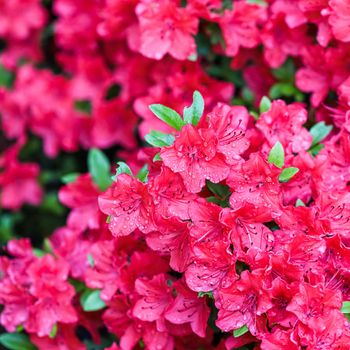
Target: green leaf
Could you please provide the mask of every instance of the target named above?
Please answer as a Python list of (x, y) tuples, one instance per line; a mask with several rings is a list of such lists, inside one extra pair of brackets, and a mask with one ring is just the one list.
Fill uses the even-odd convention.
[(109, 224), (111, 219), (111, 217), (109, 214), (106, 219), (106, 223)]
[(154, 104), (149, 106), (150, 109), (158, 118), (174, 128), (179, 131), (185, 124), (185, 123), (181, 117), (177, 112), (170, 108), (162, 105), (160, 104)]
[(279, 177), (279, 181), (282, 182), (288, 182), (293, 176), (299, 172), (299, 169), (295, 167), (290, 167), (283, 169)]
[(87, 312), (100, 310), (104, 308), (105, 308), (106, 304), (105, 303), (100, 297), (100, 290), (96, 290), (86, 289), (82, 294), (80, 298), (80, 302), (83, 309), (83, 310)]
[(209, 196), (211, 197), (207, 197), (206, 199), (208, 202), (216, 204), (222, 207), (222, 208), (226, 208), (230, 207), (228, 199), (223, 200), (218, 198), (214, 196)]
[(153, 162), (160, 161), (162, 161), (161, 157), (159, 152), (154, 156), (153, 161)]
[(106, 95), (105, 96), (105, 100), (109, 101), (110, 100), (114, 99), (114, 98), (118, 97), (121, 91), (121, 86), (118, 84), (112, 84), (107, 91)]
[(159, 131), (151, 131), (150, 133), (145, 136), (145, 138), (146, 142), (152, 146), (157, 147), (162, 147), (169, 146), (173, 144), (175, 139), (173, 135), (164, 133)]
[(123, 174), (127, 174), (131, 176), (133, 175), (131, 170), (129, 166), (124, 162), (118, 162), (118, 168), (116, 169), (116, 173), (115, 175), (111, 177), (113, 181), (116, 181), (118, 176), (118, 175)]
[(148, 176), (149, 172), (148, 169), (148, 165), (146, 165), (148, 164), (144, 165), (137, 175), (136, 177), (142, 182), (147, 182), (148, 180)]
[(197, 61), (198, 57), (198, 54), (196, 53), (189, 55), (187, 59), (192, 62), (193, 62)]
[(342, 306), (341, 311), (343, 314), (349, 314), (350, 312), (350, 301), (347, 301), (343, 302)]
[(2, 87), (11, 88), (13, 84), (15, 78), (14, 74), (10, 71), (8, 71), (5, 67), (0, 64), (0, 86)]
[(75, 181), (80, 174), (78, 173), (70, 173), (65, 175), (64, 174), (61, 178), (61, 180), (64, 184), (68, 184), (74, 182), (75, 182)]
[(264, 0), (247, 0), (247, 3), (251, 4), (255, 4), (263, 6), (267, 6), (267, 2)]
[(20, 326), (19, 324), (16, 328), (16, 332), (20, 333), (21, 332), (24, 330), (24, 326), (20, 324)]
[(89, 100), (78, 100), (74, 102), (74, 106), (76, 110), (85, 114), (90, 115), (91, 115), (92, 109), (91, 101)]
[(311, 147), (315, 146), (317, 144), (323, 140), (328, 136), (331, 131), (333, 127), (332, 125), (326, 125), (325, 122), (322, 121), (314, 125), (310, 130), (310, 134), (312, 135), (313, 139)]
[(240, 328), (233, 331), (233, 334), (235, 338), (239, 337), (243, 335), (249, 331), (248, 327), (245, 325)]
[(198, 297), (201, 298), (207, 296), (212, 299), (214, 299), (213, 294), (210, 290), (209, 292), (198, 292)]
[(193, 102), (191, 106), (189, 107), (185, 107), (184, 110), (184, 119), (185, 123), (190, 124), (197, 126), (203, 114), (204, 110), (204, 100), (200, 92), (196, 91), (195, 91), (193, 95)]
[(275, 165), (276, 167), (281, 168), (283, 167), (284, 163), (285, 154), (284, 153), (284, 149), (282, 145), (279, 141), (277, 141), (270, 151), (268, 158), (268, 162)]
[(70, 279), (69, 278), (69, 283), (73, 286), (77, 294), (79, 294), (85, 290), (86, 288), (85, 284), (82, 282), (78, 280)]
[(242, 97), (244, 101), (244, 103), (248, 103), (252, 104), (254, 101), (255, 97), (253, 92), (246, 86), (244, 86), (242, 90)]
[(6, 347), (7, 349), (12, 350), (37, 350), (37, 349), (30, 341), (28, 336), (24, 334), (16, 333), (6, 333), (0, 335), (0, 344)]
[(297, 199), (295, 206), (296, 207), (304, 206), (305, 208), (306, 204), (300, 199)]
[(271, 101), (268, 97), (264, 96), (261, 100), (260, 102), (259, 109), (260, 113), (263, 113), (268, 111), (271, 107)]
[(324, 148), (324, 144), (316, 144), (316, 145), (310, 148), (308, 152), (312, 154), (313, 157), (317, 156), (320, 151)]
[(52, 328), (52, 329), (49, 335), (50, 338), (55, 338), (57, 334), (58, 329), (57, 322)]
[(231, 195), (231, 193), (229, 187), (225, 185), (212, 183), (211, 181), (207, 180), (206, 183), (206, 185), (211, 192), (216, 195), (222, 199), (226, 199), (227, 197)]
[(42, 250), (38, 248), (33, 248), (33, 253), (36, 257), (40, 258), (44, 256), (45, 256), (45, 252)]
[(96, 148), (91, 148), (88, 154), (88, 168), (94, 182), (100, 189), (100, 190), (104, 191), (110, 186), (112, 182), (110, 174), (110, 164), (108, 159), (103, 152)]
[(288, 83), (277, 83), (272, 86), (269, 92), (269, 96), (273, 99), (276, 99), (281, 97), (282, 96), (290, 97), (297, 93), (298, 93), (298, 91), (295, 86), (291, 83), (287, 82)]
[(93, 258), (92, 254), (88, 254), (87, 257), (88, 262), (90, 267), (94, 267), (95, 266), (95, 262)]
[(255, 120), (258, 120), (260, 116), (259, 115), (258, 113), (254, 111), (251, 111), (249, 112), (251, 116), (252, 115)]

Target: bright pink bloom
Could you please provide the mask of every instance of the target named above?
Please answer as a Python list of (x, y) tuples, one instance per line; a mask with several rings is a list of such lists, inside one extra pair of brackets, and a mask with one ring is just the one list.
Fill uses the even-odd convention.
[(294, 350), (298, 350), (301, 348), (297, 345), (296, 345), (293, 339), (292, 335), (290, 331), (284, 331), (284, 330), (277, 327), (270, 334), (266, 334), (266, 338), (262, 339), (261, 348), (263, 350), (276, 350), (285, 349)]
[(55, 255), (59, 257), (63, 260), (67, 262), (70, 268), (70, 273), (73, 278), (82, 278), (88, 266), (87, 263), (87, 257), (90, 247), (94, 243), (84, 238), (84, 233), (78, 229), (74, 229), (67, 227), (63, 227), (58, 229), (51, 235), (50, 240), (51, 245)]
[(274, 212), (266, 212), (266, 208), (274, 209), (275, 211), (279, 209), (279, 200), (280, 192), (278, 178), (280, 171), (274, 166), (270, 164), (259, 155), (253, 153), (247, 162), (238, 165), (230, 174), (227, 180), (229, 186), (232, 193), (230, 200), (231, 207), (235, 210), (246, 207), (249, 214), (262, 215), (267, 218)]
[(198, 19), (191, 14), (187, 8), (179, 8), (177, 0), (165, 0), (163, 1), (143, 0), (136, 6), (136, 13), (139, 20), (140, 42), (140, 52), (147, 57), (159, 60), (167, 53), (179, 60), (184, 60), (196, 53), (196, 47), (193, 35), (197, 33)]
[(214, 130), (218, 140), (217, 150), (225, 155), (226, 160), (228, 164), (234, 164), (241, 159), (240, 155), (244, 153), (249, 148), (249, 142), (245, 135), (248, 123), (250, 117), (246, 108), (239, 106), (233, 106), (233, 107), (223, 104), (219, 104), (208, 114), (209, 128)]
[(251, 273), (247, 271), (243, 271), (241, 274), (240, 279), (229, 288), (219, 290), (216, 304), (219, 309), (218, 319), (217, 319), (216, 323), (219, 328), (225, 331), (231, 331), (246, 325), (252, 334), (257, 334), (263, 330), (263, 314), (272, 307), (271, 297), (268, 292), (264, 290), (262, 277), (260, 273)]
[(225, 179), (229, 172), (229, 166), (226, 164), (224, 155), (219, 153), (218, 147), (218, 143), (213, 130), (209, 129), (197, 129), (190, 125), (186, 125), (182, 129), (179, 135), (176, 137), (174, 145), (161, 149), (161, 157), (165, 165), (176, 173), (180, 173), (184, 181), (185, 186), (188, 191), (194, 193), (200, 192), (205, 184), (205, 180), (207, 179), (215, 183), (217, 183)]
[(176, 289), (176, 297), (174, 301), (170, 304), (165, 313), (165, 318), (169, 321), (176, 324), (181, 324), (189, 322), (194, 333), (201, 337), (205, 337), (206, 333), (207, 323), (210, 311), (208, 305), (207, 307), (205, 298), (198, 298), (198, 294), (192, 291), (182, 282), (179, 282), (171, 286)]
[(66, 323), (75, 323), (77, 320), (76, 312), (72, 304), (72, 299), (75, 293), (74, 288), (67, 282), (68, 274), (68, 266), (62, 261), (55, 260), (51, 255), (47, 255), (36, 261), (28, 268), (28, 277), (31, 279), (32, 283), (29, 289), (30, 294), (36, 298), (36, 302), (29, 308), (29, 316), (25, 323), (25, 329), (31, 333), (35, 333), (39, 336), (49, 335), (53, 327), (57, 322)]
[(295, 314), (301, 322), (315, 330), (320, 330), (321, 332), (324, 328), (327, 314), (333, 310), (340, 310), (342, 303), (341, 293), (332, 291), (332, 290), (323, 288), (319, 286), (313, 286), (306, 284), (300, 284), (299, 289), (299, 293), (294, 296), (291, 302), (287, 307), (287, 310)]
[(335, 38), (341, 41), (346, 42), (350, 42), (350, 35), (348, 30), (350, 23), (350, 8), (349, 3), (345, 0), (330, 0), (329, 3), (332, 13), (329, 18), (329, 22), (331, 26), (333, 34), (334, 34)]
[(192, 254), (191, 247), (191, 241), (188, 226), (186, 222), (182, 222), (174, 218), (172, 219), (162, 220), (158, 219), (157, 221), (158, 231), (148, 234), (146, 238), (147, 243), (150, 248), (160, 253), (166, 254), (170, 254), (170, 260), (169, 264), (172, 269), (179, 272), (184, 272), (190, 263)]
[(282, 65), (289, 56), (299, 56), (301, 48), (309, 43), (309, 39), (306, 34), (307, 30), (307, 26), (299, 26), (293, 29), (289, 28), (285, 22), (288, 17), (284, 18), (280, 16), (276, 16), (275, 18), (271, 18), (265, 25), (261, 34), (261, 38), (264, 46), (264, 58), (271, 68), (277, 68)]
[[(70, 349), (79, 350), (83, 350), (87, 348), (78, 338), (75, 333), (74, 328), (70, 325), (59, 324), (57, 333), (55, 337), (53, 338), (47, 336), (45, 337), (40, 337), (34, 334), (31, 334), (30, 337), (31, 342), (41, 350), (47, 349), (54, 350), (72, 350)], [(120, 350), (118, 349), (112, 349), (115, 350)]]
[(260, 43), (258, 24), (264, 21), (266, 16), (266, 11), (264, 7), (256, 4), (249, 4), (244, 1), (237, 1), (234, 5), (232, 10), (226, 10), (224, 14), (220, 19), (219, 23), (222, 30), (226, 45), (226, 54), (230, 56), (236, 56), (240, 47), (249, 48), (254, 48)]
[(109, 227), (113, 235), (118, 236), (124, 236), (130, 234), (138, 227), (143, 233), (147, 233), (156, 229), (154, 222), (154, 206), (152, 198), (149, 193), (146, 185), (126, 174), (122, 174), (117, 177), (116, 182), (103, 195), (99, 196), (99, 206), (102, 212), (110, 216), (110, 220)]
[(27, 332), (34, 333), (40, 337), (47, 336), (51, 333), (53, 326), (58, 323), (75, 323), (77, 320), (76, 312), (72, 304), (72, 299), (75, 294), (74, 288), (67, 282), (68, 274), (68, 266), (63, 260), (56, 260), (52, 255), (46, 255), (40, 259), (36, 258), (28, 252), (28, 243), (23, 247), (10, 243), (8, 247), (10, 253), (15, 255), (15, 258), (9, 260), (0, 280), (0, 303), (4, 305), (4, 309), (1, 315), (1, 323), (9, 331), (15, 331), (16, 327), (22, 324)]
[(35, 32), (43, 27), (46, 21), (47, 14), (39, 0), (28, 0), (24, 2), (19, 0), (15, 0), (10, 2), (5, 1), (1, 1), (0, 6), (0, 37), (13, 40), (20, 40), (27, 39)]
[(21, 163), (17, 160), (18, 146), (20, 145), (16, 145), (4, 152), (0, 160), (0, 202), (2, 207), (11, 210), (17, 210), (24, 204), (39, 205), (42, 199), (43, 193), (37, 179), (40, 173), (40, 169), (37, 163)]
[(68, 184), (60, 189), (59, 194), (59, 199), (61, 203), (72, 209), (69, 215), (67, 223), (69, 227), (83, 231), (88, 228), (92, 229), (96, 229), (100, 227), (100, 213), (97, 200), (98, 196), (101, 192), (93, 182), (90, 174), (79, 175), (73, 183)]
[(160, 173), (150, 184), (150, 192), (154, 199), (155, 208), (157, 213), (159, 213), (162, 217), (167, 218), (175, 216), (183, 220), (189, 219), (188, 209), (190, 204), (197, 196), (186, 191), (181, 175), (172, 172), (169, 168), (163, 166)]
[[(90, 261), (89, 266), (85, 272), (85, 280), (87, 286), (93, 289), (101, 289), (101, 298), (104, 300), (110, 300), (117, 290), (121, 283), (120, 280), (120, 270), (125, 263), (126, 265), (126, 258), (125, 254), (122, 254), (118, 246), (117, 241), (100, 241), (93, 245), (89, 253)], [(86, 256), (86, 264), (88, 261), (88, 256)]]
[(172, 300), (171, 291), (167, 283), (166, 276), (163, 274), (154, 276), (151, 280), (145, 279), (137, 279), (135, 283), (135, 288), (137, 293), (141, 295), (141, 299), (137, 301), (133, 309), (133, 315), (143, 321), (158, 321), (164, 316), (164, 312), (171, 301)]
[(126, 107), (125, 102), (118, 99), (113, 99), (115, 100), (99, 102), (93, 110), (93, 120), (91, 130), (91, 136), (92, 140), (85, 140), (88, 142), (90, 141), (92, 146), (100, 148), (105, 148), (113, 146), (117, 144), (121, 145), (129, 149), (134, 148), (136, 145), (134, 131), (137, 122), (136, 115)]
[(308, 150), (312, 142), (312, 137), (308, 131), (302, 126), (307, 120), (307, 112), (303, 105), (296, 103), (288, 105), (282, 100), (278, 100), (273, 102), (270, 109), (261, 115), (256, 124), (257, 128), (261, 131), (270, 147), (273, 147), (277, 141), (281, 142), (286, 152), (291, 153), (298, 153), (304, 150)]

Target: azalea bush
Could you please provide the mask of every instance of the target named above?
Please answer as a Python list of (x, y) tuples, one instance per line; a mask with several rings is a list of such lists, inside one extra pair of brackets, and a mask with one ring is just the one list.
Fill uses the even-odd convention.
[(350, 341), (350, 101), (350, 6), (347, 0), (83, 0), (0, 0), (0, 331), (0, 348), (11, 350), (233, 350), (348, 350)]

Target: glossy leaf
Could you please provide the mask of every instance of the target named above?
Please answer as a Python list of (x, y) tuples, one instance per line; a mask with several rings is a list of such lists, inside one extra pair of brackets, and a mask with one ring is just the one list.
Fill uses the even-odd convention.
[(329, 134), (333, 128), (334, 127), (330, 125), (326, 125), (325, 122), (322, 121), (314, 125), (310, 130), (310, 134), (312, 135), (313, 139), (311, 147), (315, 146), (317, 144), (326, 138)]
[(282, 182), (288, 182), (293, 176), (299, 172), (299, 169), (295, 167), (290, 167), (283, 169), (279, 177), (279, 181)]
[(93, 180), (98, 187), (103, 191), (107, 189), (112, 183), (110, 175), (110, 164), (108, 159), (103, 152), (98, 149), (94, 148), (89, 151), (88, 158), (88, 168)]
[(37, 349), (30, 341), (28, 336), (24, 334), (20, 333), (6, 333), (0, 335), (0, 344), (10, 350), (35, 350)]
[(185, 123), (181, 117), (177, 112), (170, 108), (160, 104), (154, 104), (149, 106), (150, 109), (159, 119), (163, 121), (167, 124), (179, 131), (185, 124)]
[(104, 308), (105, 308), (106, 304), (105, 303), (100, 297), (100, 292), (101, 291), (97, 290), (86, 289), (83, 293), (80, 298), (80, 302), (83, 309), (83, 310), (87, 312), (100, 310)]
[(169, 146), (173, 144), (175, 139), (173, 135), (164, 133), (159, 131), (151, 131), (150, 133), (145, 136), (145, 138), (146, 142), (152, 146), (157, 147), (162, 147)]
[(204, 100), (200, 92), (196, 91), (195, 91), (193, 95), (193, 102), (191, 106), (189, 107), (185, 107), (184, 110), (184, 119), (185, 123), (190, 124), (197, 126), (203, 114), (204, 110)]
[(281, 168), (283, 167), (284, 163), (285, 154), (284, 153), (284, 149), (282, 145), (278, 140), (275, 145), (272, 148), (269, 154), (268, 159), (269, 163), (274, 164), (276, 167)]
[(242, 326), (241, 328), (234, 330), (233, 334), (235, 338), (236, 337), (239, 337), (243, 335), (249, 331), (246, 325)]

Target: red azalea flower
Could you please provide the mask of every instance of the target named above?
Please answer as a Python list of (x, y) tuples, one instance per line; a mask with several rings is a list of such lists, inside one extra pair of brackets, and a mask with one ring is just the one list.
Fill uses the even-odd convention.
[(270, 325), (277, 324), (283, 327), (289, 328), (291, 325), (295, 324), (297, 320), (295, 315), (286, 309), (293, 297), (298, 291), (298, 283), (289, 284), (281, 278), (277, 277), (272, 283), (271, 288), (271, 298), (273, 305), (271, 309), (267, 311), (268, 318)]
[(222, 30), (226, 45), (226, 54), (230, 56), (236, 56), (240, 47), (253, 48), (257, 46), (260, 42), (258, 24), (264, 21), (266, 16), (266, 11), (264, 7), (256, 4), (249, 4), (244, 1), (237, 1), (234, 5), (232, 10), (226, 10), (223, 16), (219, 19), (219, 23)]
[(166, 275), (162, 274), (154, 276), (151, 280), (138, 278), (135, 282), (135, 286), (136, 292), (142, 297), (136, 303), (133, 309), (133, 316), (138, 318), (143, 321), (148, 321), (148, 322), (161, 320), (167, 307), (172, 299), (171, 291), (167, 283)]
[(189, 232), (187, 223), (174, 218), (175, 219), (157, 220), (158, 231), (148, 234), (146, 238), (146, 242), (151, 249), (163, 254), (170, 254), (170, 260), (169, 264), (172, 269), (179, 272), (184, 272), (189, 264), (192, 253)]
[[(239, 164), (229, 175), (227, 182), (232, 192), (230, 199), (230, 205), (235, 211), (246, 206), (248, 214), (249, 210), (253, 210), (254, 216), (262, 216), (266, 218), (265, 222), (273, 216), (278, 215), (280, 208), (279, 200), (280, 192), (278, 179), (279, 171), (276, 167), (266, 162), (260, 155), (255, 153), (250, 156), (249, 160), (244, 163)], [(266, 208), (271, 208), (267, 213)]]
[(307, 26), (298, 26), (292, 29), (287, 26), (288, 14), (285, 18), (280, 15), (273, 17), (265, 24), (263, 31), (262, 29), (261, 37), (264, 47), (264, 58), (271, 68), (277, 68), (282, 65), (289, 56), (300, 56), (301, 47), (310, 44), (310, 40), (307, 34)]
[(4, 1), (0, 2), (0, 37), (13, 40), (21, 40), (29, 38), (34, 32), (40, 29), (45, 25), (47, 14), (39, 0), (28, 0), (24, 2), (20, 0), (14, 0), (10, 2)]
[(193, 35), (196, 34), (198, 25), (198, 18), (194, 17), (187, 8), (179, 8), (177, 0), (169, 0), (159, 1), (143, 0), (136, 6), (136, 13), (139, 20), (140, 42), (140, 52), (147, 57), (159, 60), (167, 53), (179, 60), (184, 60), (196, 53), (196, 47)]
[(334, 34), (335, 38), (341, 41), (346, 42), (350, 42), (350, 36), (347, 28), (349, 27), (350, 23), (350, 8), (349, 3), (345, 0), (330, 0), (329, 5), (332, 10), (332, 13), (329, 18), (329, 22), (331, 26), (333, 34)]
[(83, 232), (78, 229), (74, 229), (67, 227), (63, 227), (58, 229), (54, 232), (50, 238), (50, 242), (55, 255), (59, 257), (68, 263), (72, 277), (79, 279), (83, 277), (85, 272), (87, 268), (87, 256), (93, 242), (83, 238)]
[(110, 220), (109, 227), (113, 235), (118, 236), (122, 236), (130, 234), (137, 228), (144, 233), (150, 232), (156, 229), (154, 222), (154, 206), (152, 198), (149, 193), (146, 185), (126, 174), (121, 174), (118, 177), (116, 182), (104, 194), (99, 196), (98, 200), (101, 211), (110, 216)]
[[(126, 255), (121, 252), (116, 241), (101, 241), (94, 244), (89, 252), (91, 259), (90, 265), (85, 272), (85, 279), (87, 286), (93, 289), (101, 289), (101, 298), (104, 300), (110, 300), (119, 288), (121, 283), (120, 278), (120, 270), (125, 263), (126, 265)], [(86, 261), (88, 261), (88, 256), (86, 256)]]
[(186, 283), (191, 289), (197, 292), (204, 292), (215, 291), (219, 286), (226, 287), (232, 284), (237, 278), (236, 271), (234, 267), (236, 262), (230, 249), (229, 243), (219, 240), (209, 241), (198, 244), (193, 245), (193, 251), (192, 262), (188, 267), (185, 273)]
[(148, 250), (144, 252), (140, 251), (135, 251), (135, 247), (132, 253), (128, 260), (129, 260), (129, 264), (124, 264), (120, 270), (120, 288), (121, 292), (127, 295), (133, 293), (135, 289), (135, 281), (139, 278), (147, 278), (151, 279), (155, 275), (167, 273), (170, 270), (168, 260), (161, 256), (153, 252)]
[(221, 213), (220, 218), (220, 222), (231, 230), (229, 234), (229, 238), (232, 243), (234, 252), (236, 258), (243, 258), (249, 249), (257, 249), (261, 251), (270, 251), (273, 247), (275, 238), (271, 230), (259, 221), (259, 219), (266, 221), (266, 214), (261, 218), (247, 215), (250, 211), (249, 206), (241, 210), (233, 211), (229, 209), (224, 209)]
[[(78, 338), (75, 333), (75, 329), (70, 325), (59, 324), (58, 327), (57, 333), (54, 338), (48, 337), (49, 336), (44, 337), (40, 337), (34, 334), (31, 334), (30, 337), (31, 342), (40, 349), (45, 350), (43, 349), (58, 350), (72, 350), (70, 349), (79, 350), (83, 350), (87, 348)], [(118, 348), (113, 350), (119, 350)]]
[(307, 121), (307, 112), (303, 105), (298, 103), (295, 103), (288, 105), (282, 100), (278, 100), (273, 102), (270, 109), (261, 115), (256, 124), (256, 126), (264, 135), (269, 146), (272, 148), (277, 141), (281, 142), (286, 152), (291, 153), (298, 153), (302, 151), (306, 151), (310, 148), (312, 141), (312, 137), (308, 131), (301, 126)]
[(219, 309), (218, 320), (217, 318), (216, 324), (219, 328), (227, 332), (234, 329), (238, 329), (244, 325), (248, 327), (251, 333), (254, 335), (262, 331), (264, 327), (264, 318), (262, 315), (273, 306), (270, 294), (262, 288), (263, 282), (261, 273), (257, 271), (252, 273), (247, 271), (243, 271), (240, 276), (239, 280), (235, 282), (232, 286), (226, 289), (220, 289), (218, 292), (218, 299), (216, 300), (216, 304)]
[(196, 195), (188, 192), (185, 188), (183, 181), (180, 175), (172, 172), (169, 168), (162, 166), (160, 174), (154, 178), (154, 179), (150, 184), (150, 192), (153, 197), (156, 210), (162, 217), (167, 218), (175, 216), (183, 220), (189, 219), (188, 209), (190, 204), (196, 197)]
[(39, 205), (42, 199), (43, 193), (37, 179), (40, 173), (40, 169), (37, 163), (21, 163), (16, 159), (19, 149), (19, 143), (3, 153), (0, 159), (0, 202), (2, 207), (12, 210), (17, 210), (24, 204)]
[(278, 327), (275, 327), (271, 333), (267, 333), (265, 337), (262, 340), (262, 342), (260, 346), (262, 350), (277, 350), (284, 349), (295, 350), (299, 350), (300, 346), (296, 344), (295, 345), (295, 340), (294, 340), (290, 330), (286, 331)]
[(318, 286), (314, 286), (304, 283), (299, 285), (299, 293), (297, 293), (287, 307), (286, 310), (295, 314), (301, 322), (318, 332), (325, 330), (325, 323), (327, 314), (333, 310), (339, 311), (342, 305), (342, 297), (340, 292), (338, 292)]
[(208, 116), (209, 122), (209, 128), (214, 130), (218, 140), (217, 150), (225, 155), (228, 164), (233, 164), (242, 158), (239, 156), (244, 153), (249, 147), (249, 142), (245, 135), (248, 122), (250, 117), (246, 108), (238, 106), (230, 106), (222, 104), (218, 104)]
[(91, 140), (86, 140), (93, 146), (101, 148), (107, 148), (117, 144), (124, 146), (126, 148), (131, 149), (136, 146), (134, 131), (137, 122), (136, 115), (126, 107), (125, 102), (118, 99), (115, 99), (111, 101), (99, 101), (93, 111), (93, 118), (91, 130)]
[(174, 145), (167, 147), (161, 149), (161, 157), (165, 165), (176, 173), (180, 173), (183, 179), (186, 189), (190, 192), (195, 193), (200, 192), (205, 184), (205, 180), (207, 179), (215, 183), (217, 183), (225, 179), (229, 172), (229, 167), (226, 163), (223, 154), (218, 153), (218, 143), (213, 130), (209, 129), (197, 129), (190, 125), (185, 125), (182, 129), (179, 135), (176, 137)]
[(198, 298), (197, 294), (189, 289), (183, 281), (178, 282), (171, 286), (176, 289), (176, 297), (174, 301), (170, 304), (166, 310), (165, 314), (165, 318), (169, 321), (175, 324), (181, 324), (189, 322), (194, 333), (201, 337), (205, 337), (206, 333), (207, 323), (210, 311), (209, 307), (206, 304), (205, 298)]
[(72, 304), (72, 299), (75, 293), (74, 288), (67, 282), (68, 274), (68, 267), (63, 261), (57, 260), (51, 255), (45, 255), (44, 257), (32, 263), (28, 269), (28, 275), (32, 282), (28, 292), (36, 298), (35, 303), (30, 308), (28, 318), (24, 324), (25, 329), (30, 333), (36, 333), (39, 337), (48, 336), (51, 332), (53, 327), (57, 322), (66, 323), (75, 323), (77, 320), (76, 312)]
[(93, 182), (90, 174), (85, 174), (77, 177), (75, 181), (62, 187), (59, 191), (59, 199), (61, 203), (72, 209), (69, 215), (67, 223), (69, 227), (83, 231), (88, 228), (92, 229), (96, 229), (100, 227), (100, 213), (97, 200), (98, 196), (101, 192)]

